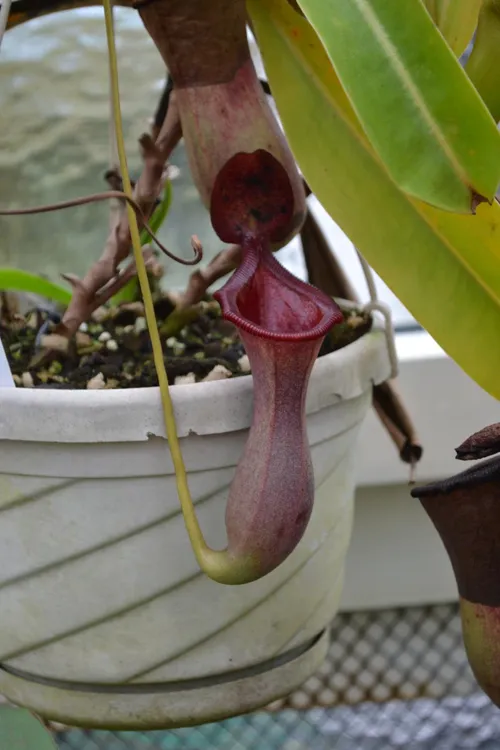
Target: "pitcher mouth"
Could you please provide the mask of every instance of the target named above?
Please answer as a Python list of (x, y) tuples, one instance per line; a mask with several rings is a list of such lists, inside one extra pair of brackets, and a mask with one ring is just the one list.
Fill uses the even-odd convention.
[(332, 326), (343, 321), (343, 316), (339, 307), (328, 296), (289, 273), (275, 258), (266, 242), (252, 238), (245, 241), (242, 263), (222, 289), (215, 292), (214, 297), (220, 303), (224, 317), (243, 331), (265, 339), (286, 342), (310, 341), (323, 337)]
[(222, 168), (214, 183), (211, 204), (211, 217), (213, 226), (220, 238), (227, 242), (238, 243), (242, 248), (242, 263), (223, 287), (213, 295), (221, 306), (224, 317), (235, 325), (242, 331), (267, 340), (297, 342), (321, 339), (335, 323), (340, 323), (343, 319), (340, 309), (326, 294), (292, 275), (273, 256), (271, 245), (288, 232), (293, 215), (294, 197), (288, 174), (280, 162), (270, 153), (262, 149), (251, 153), (236, 153)]

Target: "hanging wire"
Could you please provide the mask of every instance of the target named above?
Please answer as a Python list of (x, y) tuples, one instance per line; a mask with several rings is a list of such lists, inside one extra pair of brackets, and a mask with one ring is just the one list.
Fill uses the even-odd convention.
[[(391, 367), (391, 379), (397, 378), (399, 367), (392, 316), (392, 311), (388, 305), (378, 300), (375, 279), (371, 268), (359, 250), (355, 248), (368, 288), (370, 298), (370, 302), (364, 306), (364, 311), (368, 313), (376, 311), (383, 315), (385, 322), (384, 328), (387, 346), (388, 355)], [(409, 484), (413, 484), (415, 480), (416, 461), (414, 458), (410, 464)]]
[(367, 285), (370, 298), (370, 302), (364, 306), (364, 311), (368, 313), (376, 311), (382, 314), (385, 320), (385, 324), (384, 329), (386, 338), (388, 355), (391, 366), (391, 379), (397, 378), (399, 367), (392, 318), (392, 311), (388, 305), (378, 300), (375, 279), (371, 268), (359, 250), (355, 248), (364, 276)]
[(355, 248), (356, 252), (361, 266), (368, 289), (369, 294), (371, 302), (376, 302), (378, 298), (374, 276), (371, 268), (366, 261), (364, 257), (360, 252), (356, 246)]

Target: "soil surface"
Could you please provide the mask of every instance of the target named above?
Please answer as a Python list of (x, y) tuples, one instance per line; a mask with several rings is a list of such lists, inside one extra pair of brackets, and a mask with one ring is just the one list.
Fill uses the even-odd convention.
[[(131, 302), (115, 307), (99, 308), (69, 343), (57, 333), (58, 314), (35, 308), (26, 314), (3, 315), (0, 321), (0, 334), (16, 384), (20, 387), (74, 389), (130, 388), (156, 386), (157, 380), (142, 302)], [(168, 377), (171, 384), (189, 383), (247, 375), (250, 371), (249, 362), (236, 328), (222, 318), (218, 303), (208, 296), (195, 310), (177, 312), (171, 297), (167, 293), (156, 300), (155, 309), (163, 346)], [(321, 357), (352, 342), (371, 329), (371, 317), (357, 310), (343, 309), (345, 321), (334, 327), (327, 336), (320, 352)]]

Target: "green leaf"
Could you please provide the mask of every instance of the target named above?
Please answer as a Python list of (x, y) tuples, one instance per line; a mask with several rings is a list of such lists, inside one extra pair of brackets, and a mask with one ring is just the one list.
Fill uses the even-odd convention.
[(472, 38), (477, 25), (479, 13), (483, 0), (424, 0), (427, 9), (436, 25), (439, 29), (454, 53), (458, 57), (462, 55)]
[(31, 293), (53, 300), (67, 306), (71, 298), (71, 293), (63, 287), (37, 275), (19, 269), (11, 268), (0, 268), (0, 290), (7, 291), (13, 291)]
[[(167, 181), (165, 185), (163, 197), (160, 203), (154, 211), (150, 219), (149, 224), (152, 231), (156, 234), (161, 227), (169, 212), (172, 200), (172, 189), (171, 182)], [(147, 244), (152, 238), (146, 229), (143, 229), (140, 235), (141, 245)]]
[(5, 705), (0, 705), (0, 750), (57, 750), (51, 735), (44, 727), (41, 722), (34, 717), (28, 710), (12, 707)]
[(270, 83), (290, 145), (311, 188), (325, 208), (415, 317), (459, 365), (488, 392), (500, 400), (500, 348), (498, 344), (500, 323), (500, 205), (480, 205), (476, 216), (460, 216), (438, 210), (409, 197), (396, 187), (367, 141), (320, 41), (306, 20), (290, 8), (286, 0), (249, 0), (248, 5)]
[(401, 189), (413, 196), (447, 210), (464, 213), (473, 212), (479, 199), (492, 200), (500, 181), (500, 135), (488, 110), (433, 22), (421, 0), (297, 0), (300, 6), (321, 39), (342, 84), (372, 145)]
[(472, 52), (466, 65), (465, 69), (489, 110), (495, 121), (500, 121), (500, 0), (485, 0), (479, 18), (477, 33)]

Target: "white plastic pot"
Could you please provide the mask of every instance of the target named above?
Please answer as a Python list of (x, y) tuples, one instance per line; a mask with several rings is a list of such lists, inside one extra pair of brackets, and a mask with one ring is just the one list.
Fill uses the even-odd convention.
[[(307, 400), (308, 425), (317, 490), (314, 512), (303, 541), (281, 567), (260, 581), (235, 588), (214, 583), (199, 572), (180, 514), (172, 466), (165, 437), (158, 388), (111, 391), (66, 391), (3, 389), (0, 398), (0, 693), (40, 714), (68, 724), (128, 728), (174, 727), (215, 720), (257, 708), (291, 691), (318, 668), (327, 650), (327, 627), (336, 611), (341, 591), (344, 559), (351, 531), (353, 505), (355, 448), (358, 429), (371, 403), (371, 386), (390, 377), (385, 335), (377, 329), (346, 348), (318, 360), (313, 368)], [(190, 486), (207, 540), (214, 547), (225, 546), (224, 514), (227, 492), (250, 425), (252, 406), (252, 377), (173, 387), (172, 392)]]

